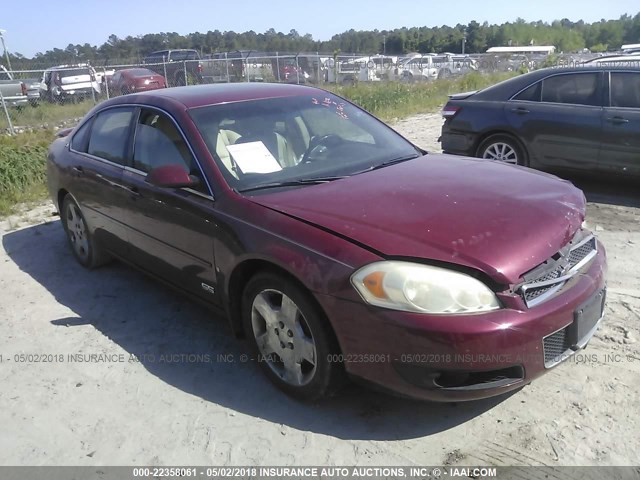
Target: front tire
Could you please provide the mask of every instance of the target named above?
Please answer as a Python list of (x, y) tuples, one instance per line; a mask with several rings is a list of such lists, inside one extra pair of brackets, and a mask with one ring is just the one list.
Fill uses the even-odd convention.
[(528, 166), (528, 159), (525, 150), (516, 139), (508, 135), (498, 134), (489, 137), (481, 143), (476, 153), (476, 157), (487, 159), (501, 161), (501, 162), (515, 165)]
[(288, 394), (302, 400), (312, 401), (334, 393), (344, 380), (344, 371), (341, 363), (337, 362), (339, 350), (337, 341), (324, 315), (308, 292), (291, 280), (279, 274), (268, 272), (256, 274), (248, 283), (243, 293), (242, 302), (242, 319), (244, 329), (252, 355), (258, 362), (263, 371), (276, 386)]
[(68, 242), (77, 261), (86, 268), (91, 269), (95, 268), (108, 262), (110, 258), (96, 242), (89, 230), (84, 217), (78, 205), (70, 195), (66, 195), (62, 203), (62, 207), (61, 218)]

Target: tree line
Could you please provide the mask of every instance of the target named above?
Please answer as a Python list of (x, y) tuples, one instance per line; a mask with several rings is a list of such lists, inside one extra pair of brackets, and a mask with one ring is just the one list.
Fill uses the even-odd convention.
[(464, 43), (465, 53), (481, 53), (493, 46), (554, 45), (559, 52), (575, 52), (587, 48), (594, 52), (612, 51), (627, 43), (640, 43), (640, 12), (634, 16), (624, 15), (616, 20), (602, 20), (594, 23), (574, 22), (567, 19), (557, 20), (550, 23), (540, 21), (527, 22), (522, 19), (497, 25), (472, 21), (466, 25), (431, 27), (406, 27), (390, 30), (357, 31), (353, 29), (336, 35), (327, 41), (314, 40), (310, 34), (300, 35), (295, 29), (286, 34), (271, 29), (261, 34), (251, 30), (243, 33), (216, 30), (203, 33), (197, 32), (183, 35), (173, 32), (163, 32), (123, 38), (112, 35), (100, 46), (85, 44), (69, 44), (65, 49), (55, 48), (28, 58), (18, 53), (10, 54), (13, 69), (25, 69), (36, 65), (83, 62), (89, 62), (98, 65), (139, 62), (149, 52), (166, 49), (185, 48), (197, 49), (202, 55), (245, 50), (267, 52), (296, 53), (303, 52), (375, 54), (401, 55), (411, 52), (427, 53), (432, 52), (460, 52)]

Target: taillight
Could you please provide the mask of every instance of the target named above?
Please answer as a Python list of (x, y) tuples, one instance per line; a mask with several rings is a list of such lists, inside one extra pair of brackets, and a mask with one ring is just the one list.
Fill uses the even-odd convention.
[(454, 117), (461, 109), (461, 107), (453, 106), (449, 105), (445, 105), (441, 112), (442, 117), (446, 119)]
[(21, 83), (21, 87), (22, 93), (23, 95), (27, 95), (27, 88), (25, 84), (23, 83)]
[(200, 73), (202, 73), (203, 69), (203, 67), (201, 63), (199, 63), (197, 67), (197, 71)]

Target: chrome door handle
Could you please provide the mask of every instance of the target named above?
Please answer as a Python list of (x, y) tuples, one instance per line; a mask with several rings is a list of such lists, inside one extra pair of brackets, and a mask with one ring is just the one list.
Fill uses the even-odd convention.
[(617, 124), (629, 123), (629, 120), (625, 118), (617, 116), (615, 117), (610, 117), (606, 118), (606, 120), (612, 123)]

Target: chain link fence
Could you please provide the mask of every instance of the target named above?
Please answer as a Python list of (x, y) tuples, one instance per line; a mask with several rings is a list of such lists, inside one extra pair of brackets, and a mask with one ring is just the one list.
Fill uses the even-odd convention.
[[(72, 125), (97, 103), (113, 97), (160, 88), (169, 88), (187, 85), (244, 82), (273, 82), (316, 85), (335, 84), (349, 85), (364, 82), (420, 82), (458, 76), (474, 72), (489, 73), (504, 71), (525, 71), (548, 65), (548, 58), (522, 55), (501, 55), (417, 54), (405, 56), (305, 53), (291, 54), (238, 51), (206, 55), (201, 59), (195, 50), (169, 50), (141, 59), (120, 61), (115, 64), (103, 66), (80, 63), (65, 65), (42, 65), (40, 69), (10, 70), (0, 67), (0, 101), (3, 107), (0, 116), (0, 131), (12, 133), (34, 128), (57, 129)], [(565, 60), (569, 63), (585, 62), (586, 57), (574, 56)]]

